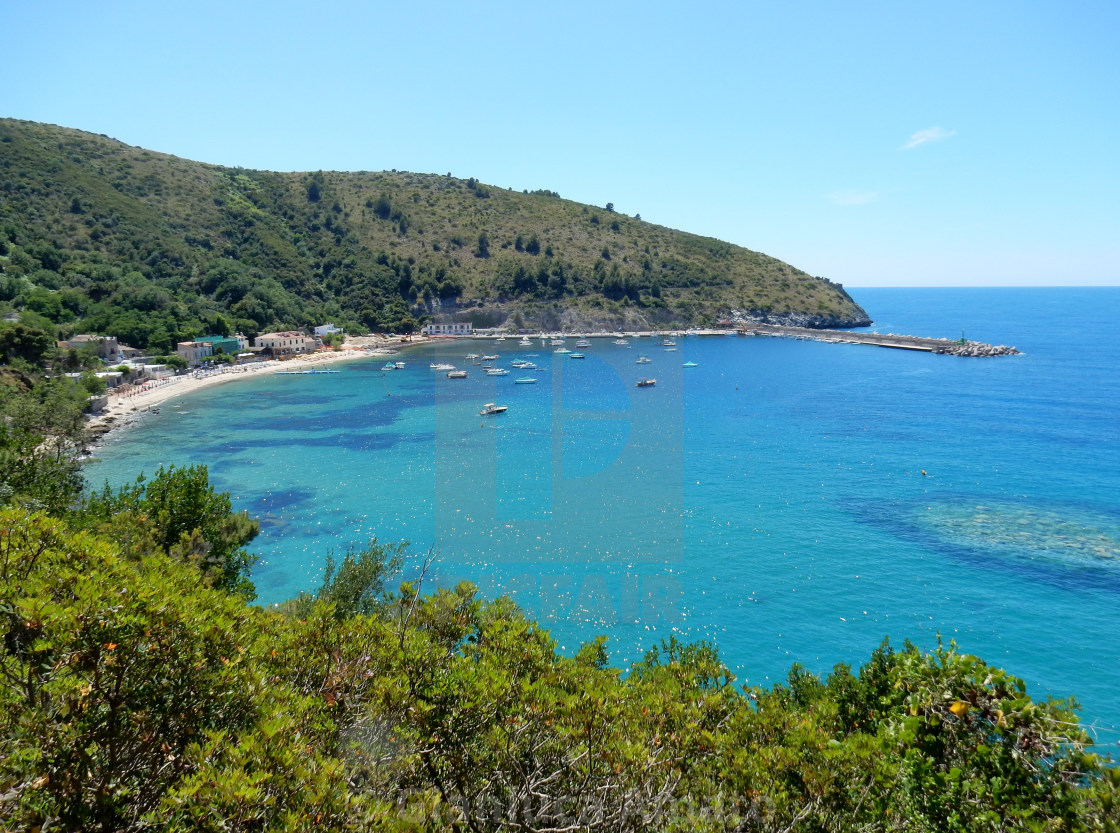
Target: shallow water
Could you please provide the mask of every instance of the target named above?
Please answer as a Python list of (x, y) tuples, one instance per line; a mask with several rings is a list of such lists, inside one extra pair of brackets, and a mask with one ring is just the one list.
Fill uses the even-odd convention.
[[(488, 596), (506, 592), (549, 626), (565, 651), (601, 632), (611, 637), (612, 662), (627, 664), (668, 633), (713, 640), (742, 682), (767, 684), (783, 677), (794, 660), (823, 673), (839, 662), (860, 663), (885, 636), (932, 647), (938, 634), (1028, 680), (1035, 694), (1076, 695), (1104, 741), (1120, 739), (1120, 449), (1120, 350), (1109, 333), (1120, 312), (1120, 289), (901, 290), (853, 291), (883, 331), (1016, 344), (1025, 355), (998, 359), (962, 359), (863, 346), (740, 337), (680, 338), (675, 353), (646, 338), (625, 347), (595, 338), (583, 362), (551, 353), (552, 347), (487, 346), (508, 360), (529, 356), (541, 366), (535, 385), (514, 385), (519, 372), (488, 379), (462, 358), (478, 344), (443, 343), (407, 352), (405, 370), (383, 372), (384, 358), (341, 365), (340, 374), (257, 378), (176, 400), (103, 448), (88, 478), (120, 484), (162, 463), (208, 463), (214, 481), (263, 523), (255, 579), (262, 602), (275, 602), (317, 585), (326, 552), (369, 539), (410, 540), (417, 558), (431, 547), (438, 553), (434, 582), (475, 581)], [(472, 370), (459, 382), (427, 368), (436, 359)], [(486, 401), (510, 406), (499, 417), (478, 415)], [(656, 387), (637, 389), (635, 380), (654, 375)]]

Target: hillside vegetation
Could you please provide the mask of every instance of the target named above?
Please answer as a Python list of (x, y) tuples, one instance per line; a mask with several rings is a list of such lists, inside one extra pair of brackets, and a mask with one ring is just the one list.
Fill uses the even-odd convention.
[(212, 331), (241, 330), (247, 334), (332, 320), (354, 330), (408, 331), (424, 320), (472, 320), (475, 324), (559, 328), (704, 325), (732, 316), (823, 326), (853, 326), (870, 322), (840, 286), (754, 251), (567, 200), (550, 191), (521, 193), (447, 175), (382, 172), (280, 173), (219, 167), (129, 146), (104, 136), (31, 122), (0, 118), (0, 305), (28, 310), (67, 332), (95, 330), (138, 346), (168, 351), (175, 341)]

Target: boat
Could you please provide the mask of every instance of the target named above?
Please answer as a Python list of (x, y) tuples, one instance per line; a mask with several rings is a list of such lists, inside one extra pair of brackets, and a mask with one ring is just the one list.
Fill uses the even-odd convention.
[(577, 341), (576, 346), (579, 347), (590, 347), (590, 342), (586, 339), (581, 338)]
[(467, 378), (468, 374), (467, 370), (453, 370), (447, 373), (447, 378), (452, 379), (460, 379)]
[(574, 359), (585, 359), (585, 354), (578, 352), (573, 352), (569, 354), (569, 358)]
[(526, 337), (523, 337), (519, 342), (519, 346), (528, 347), (532, 346), (532, 341)]
[(480, 359), (479, 354), (478, 354), (470, 353), (472, 354), (467, 354), (465, 357), (466, 360), (471, 360)]
[(656, 383), (656, 379), (650, 378), (648, 379), (641, 379), (636, 382), (636, 387), (653, 387)]
[(515, 384), (533, 384), (537, 382), (537, 378), (527, 377), (520, 377), (515, 380)]
[(697, 362), (689, 361), (684, 363), (683, 367), (687, 368), (694, 367), (698, 366)]
[(556, 349), (553, 353), (560, 354), (567, 354), (572, 352), (566, 348), (562, 346)]
[(405, 362), (399, 361), (394, 363), (395, 370), (396, 369), (404, 369), (405, 367)]
[(665, 352), (673, 352), (677, 350), (677, 346), (669, 346), (665, 348)]
[(641, 364), (651, 363), (651, 360), (647, 357), (643, 355), (639, 357), (636, 361), (636, 363)]
[(454, 365), (443, 363), (430, 363), (430, 369), (438, 371), (449, 371), (455, 369)]
[(676, 346), (676, 342), (673, 339), (667, 338), (662, 341), (662, 346)]
[(493, 355), (483, 355), (481, 358), (482, 361), (494, 361), (499, 359), (499, 355), (495, 354)]
[(487, 403), (480, 411), (480, 415), (493, 415), (502, 413), (507, 410), (507, 406), (501, 405), (497, 405), (493, 403)]
[(537, 367), (534, 363), (527, 360), (518, 360), (511, 363), (511, 367), (518, 369), (537, 369)]
[(614, 341), (613, 344), (621, 346), (628, 346), (629, 342), (623, 338), (619, 338)]
[(392, 362), (387, 362), (382, 368), (383, 371), (396, 370), (396, 365)]
[(486, 375), (493, 376), (507, 375), (511, 372), (507, 369), (501, 368), (490, 368), (485, 370)]
[(563, 346), (565, 342), (563, 338), (553, 338), (550, 342), (550, 346)]

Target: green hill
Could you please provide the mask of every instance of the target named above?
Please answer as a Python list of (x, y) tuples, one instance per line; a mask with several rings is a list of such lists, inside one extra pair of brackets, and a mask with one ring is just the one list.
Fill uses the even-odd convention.
[(0, 307), (29, 310), (51, 320), (62, 332), (93, 331), (114, 335), (137, 346), (169, 349), (176, 340), (233, 328), (247, 333), (333, 321), (354, 330), (409, 330), (424, 320), (471, 320), (478, 326), (509, 325), (550, 328), (708, 325), (729, 317), (824, 326), (855, 326), (870, 321), (840, 286), (754, 251), (560, 198), (551, 191), (520, 193), (446, 175), (381, 172), (279, 173), (214, 166), (129, 146), (104, 136), (38, 123), (0, 118)]

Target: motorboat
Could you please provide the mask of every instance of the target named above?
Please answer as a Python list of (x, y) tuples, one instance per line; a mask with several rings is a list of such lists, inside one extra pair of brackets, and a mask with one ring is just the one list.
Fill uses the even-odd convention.
[(437, 371), (448, 371), (455, 370), (454, 365), (443, 363), (430, 363), (430, 369)]
[(480, 415), (496, 415), (505, 412), (508, 408), (508, 406), (501, 405), (497, 405), (493, 403), (486, 403), (480, 411)]
[(656, 383), (656, 379), (649, 378), (647, 379), (641, 379), (636, 382), (636, 387), (653, 387)]
[(569, 354), (569, 358), (574, 359), (584, 359), (586, 358), (585, 354), (578, 352), (572, 352)]
[(495, 354), (493, 355), (483, 355), (481, 358), (482, 361), (495, 361), (499, 359), (499, 355)]
[(515, 384), (535, 384), (538, 380), (536, 378), (528, 377), (520, 377), (515, 380)]
[(447, 373), (447, 378), (452, 379), (460, 379), (467, 378), (468, 374), (467, 370), (453, 370)]
[(643, 355), (639, 357), (636, 361), (636, 363), (641, 364), (651, 363), (651, 360), (647, 357)]
[(699, 365), (695, 362), (691, 361), (688, 361), (684, 363), (683, 367), (688, 368), (695, 367)]
[(490, 368), (485, 370), (486, 375), (491, 376), (498, 376), (507, 375), (511, 372), (507, 369), (501, 368)]

